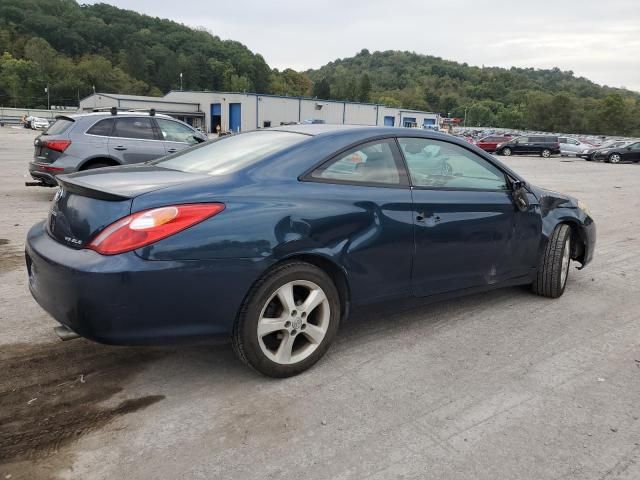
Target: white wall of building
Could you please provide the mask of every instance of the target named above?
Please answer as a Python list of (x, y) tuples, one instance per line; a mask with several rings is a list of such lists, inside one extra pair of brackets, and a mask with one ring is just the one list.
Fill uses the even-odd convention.
[[(211, 92), (172, 91), (162, 98), (125, 99), (121, 101), (122, 108), (155, 108), (159, 111), (167, 111), (171, 110), (188, 112), (198, 108), (204, 113), (206, 130), (212, 132), (212, 104), (219, 104), (221, 127), (222, 131), (230, 131), (230, 112), (232, 108), (237, 112), (238, 107), (230, 104), (240, 104), (240, 130), (246, 131), (264, 127), (266, 121), (273, 127), (290, 122), (303, 122), (307, 120), (322, 120), (328, 124), (385, 125), (385, 117), (393, 117), (393, 125), (402, 127), (408, 119), (414, 119), (417, 126), (422, 127), (427, 119), (438, 126), (439, 118), (437, 114), (390, 107), (380, 105), (310, 99), (305, 98), (237, 93)], [(105, 95), (97, 94), (81, 100), (81, 108), (88, 110), (96, 107), (100, 108), (118, 106), (118, 101)]]
[(259, 96), (258, 99), (259, 104), (258, 127), (261, 128), (266, 124), (263, 122), (270, 122), (270, 127), (278, 126), (284, 123), (300, 121), (301, 107), (301, 100), (297, 98), (289, 98), (265, 96)]

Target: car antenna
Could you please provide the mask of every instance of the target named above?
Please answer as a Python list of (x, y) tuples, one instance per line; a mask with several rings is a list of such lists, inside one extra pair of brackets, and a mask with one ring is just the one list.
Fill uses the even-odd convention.
[(110, 111), (111, 115), (117, 115), (117, 107), (113, 106), (115, 107), (111, 107)]
[(149, 112), (150, 116), (155, 116), (156, 111), (155, 108), (151, 108)]

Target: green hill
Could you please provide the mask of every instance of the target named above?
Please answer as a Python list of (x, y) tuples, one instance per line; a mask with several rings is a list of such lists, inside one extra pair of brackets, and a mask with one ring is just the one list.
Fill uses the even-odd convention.
[(44, 88), (49, 85), (52, 105), (77, 105), (78, 99), (96, 91), (151, 95), (160, 95), (179, 86), (182, 72), (184, 90), (250, 91), (286, 95), (312, 95), (322, 98), (367, 101), (462, 116), (467, 110), (467, 124), (575, 132), (640, 135), (640, 94), (601, 86), (558, 69), (551, 70), (480, 68), (415, 53), (393, 51), (369, 53), (366, 49), (353, 57), (332, 62), (319, 69), (301, 73), (288, 69), (281, 72), (269, 67), (261, 55), (252, 52), (239, 42), (224, 40), (206, 31), (191, 28), (169, 20), (156, 18), (104, 4), (80, 5), (75, 0), (1, 0), (0, 5), (0, 106), (46, 106), (47, 98)]
[(314, 83), (314, 93), (336, 99), (362, 100), (437, 112), (462, 118), (467, 110), (467, 125), (497, 126), (553, 131), (640, 135), (640, 94), (626, 90), (600, 86), (586, 79), (558, 69), (544, 70), (514, 68), (476, 67), (410, 52), (389, 51), (372, 53), (364, 49), (354, 57), (337, 60), (318, 69), (305, 72)]

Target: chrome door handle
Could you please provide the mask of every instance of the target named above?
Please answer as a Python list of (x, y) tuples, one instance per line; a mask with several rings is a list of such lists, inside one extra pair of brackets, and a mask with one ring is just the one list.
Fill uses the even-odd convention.
[(168, 149), (167, 152), (168, 153), (174, 153), (178, 151), (176, 148), (170, 148), (172, 149)]

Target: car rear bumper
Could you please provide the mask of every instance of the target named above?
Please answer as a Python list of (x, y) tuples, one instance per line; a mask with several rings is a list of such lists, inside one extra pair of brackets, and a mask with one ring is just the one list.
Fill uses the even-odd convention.
[(75, 171), (74, 169), (62, 168), (50, 163), (41, 162), (34, 160), (29, 163), (29, 173), (34, 180), (42, 181), (44, 183), (51, 186), (57, 185), (57, 182), (54, 177), (59, 174), (72, 173)]
[(28, 235), (26, 245), (26, 258), (30, 290), (35, 300), (55, 319), (83, 337), (102, 343), (130, 345), (194, 342), (229, 336), (239, 308), (248, 290), (264, 269), (263, 262), (249, 259), (236, 259), (193, 261), (150, 261), (142, 259), (133, 252), (112, 256), (104, 256), (87, 249), (78, 250), (62, 245), (49, 236), (43, 222), (33, 226)]

